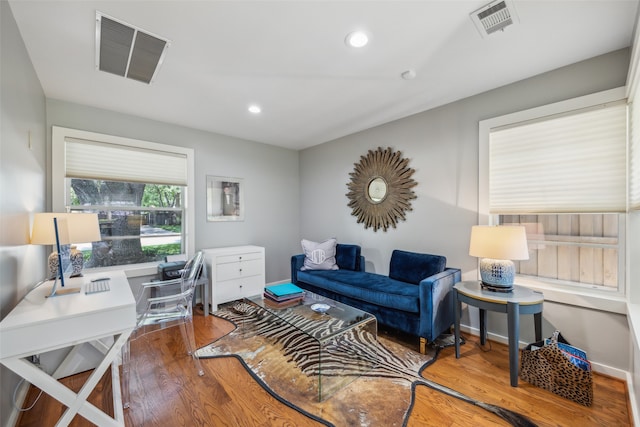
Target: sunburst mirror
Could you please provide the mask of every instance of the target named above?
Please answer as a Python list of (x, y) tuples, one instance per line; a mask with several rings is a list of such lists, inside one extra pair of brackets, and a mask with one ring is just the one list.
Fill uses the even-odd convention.
[(360, 156), (360, 163), (355, 163), (354, 171), (350, 173), (351, 181), (347, 184), (349, 191), (346, 195), (350, 200), (348, 205), (352, 210), (352, 215), (357, 217), (357, 222), (364, 224), (365, 229), (371, 227), (376, 231), (382, 228), (385, 232), (390, 227), (395, 228), (398, 220), (405, 220), (405, 212), (412, 210), (411, 200), (417, 198), (412, 188), (418, 184), (411, 177), (415, 171), (408, 167), (409, 159), (403, 158), (400, 151), (393, 151), (390, 147), (384, 150), (379, 146), (377, 150), (369, 150), (366, 156)]

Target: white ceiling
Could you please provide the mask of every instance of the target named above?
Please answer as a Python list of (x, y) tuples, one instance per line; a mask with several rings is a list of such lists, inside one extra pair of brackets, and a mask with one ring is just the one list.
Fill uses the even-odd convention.
[[(490, 1), (451, 0), (377, 1), (242, 1), (108, 1), (8, 0), (34, 66), (47, 97), (88, 105), (288, 148), (301, 149), (429, 109), (547, 71), (631, 45), (639, 0), (558, 0), (514, 1), (519, 23), (483, 39), (468, 15)], [(172, 41), (154, 84), (148, 85), (99, 71), (95, 67), (95, 16), (96, 10)], [(344, 37), (353, 29), (364, 29), (372, 36), (369, 45), (359, 50), (345, 46)], [(263, 113), (254, 116), (246, 110), (250, 103), (260, 103)], [(412, 80), (403, 80), (400, 73), (413, 68), (417, 76)]]

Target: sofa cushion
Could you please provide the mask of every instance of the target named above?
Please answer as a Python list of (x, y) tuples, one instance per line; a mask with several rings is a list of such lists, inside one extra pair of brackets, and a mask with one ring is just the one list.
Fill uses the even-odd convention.
[(361, 253), (361, 249), (359, 245), (343, 244), (337, 244), (336, 249), (336, 259), (339, 269), (355, 270), (359, 270), (359, 264)]
[(419, 284), (421, 280), (433, 275), (444, 271), (446, 267), (446, 257), (442, 256), (404, 251), (398, 250), (394, 250), (391, 257), (389, 275), (390, 278), (408, 283)]
[(379, 274), (366, 272), (345, 270), (328, 271), (315, 270), (317, 271), (302, 271), (298, 273), (298, 282), (307, 283), (350, 298), (366, 302), (380, 306), (413, 313), (419, 313), (419, 287), (395, 280)]
[(304, 239), (301, 242), (302, 247), (305, 255), (304, 263), (301, 270), (336, 270), (339, 268), (336, 262), (336, 248), (337, 242), (334, 237), (323, 242), (315, 242)]

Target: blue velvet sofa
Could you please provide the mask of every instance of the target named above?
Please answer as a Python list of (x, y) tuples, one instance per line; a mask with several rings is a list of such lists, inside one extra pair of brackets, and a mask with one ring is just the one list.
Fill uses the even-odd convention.
[(442, 333), (448, 330), (454, 322), (453, 285), (461, 280), (461, 270), (446, 267), (446, 258), (442, 256), (394, 250), (390, 261), (389, 276), (369, 272), (365, 272), (365, 260), (359, 245), (336, 244), (336, 256), (337, 270), (303, 270), (305, 255), (294, 255), (291, 259), (291, 281), (306, 290), (361, 309), (376, 316), (378, 323), (420, 337), (420, 351), (424, 353), (427, 342), (432, 342)]

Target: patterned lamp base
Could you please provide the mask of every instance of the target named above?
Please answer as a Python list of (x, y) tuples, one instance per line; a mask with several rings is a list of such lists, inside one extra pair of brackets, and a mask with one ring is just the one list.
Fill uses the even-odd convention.
[[(76, 246), (71, 246), (70, 253), (70, 259), (72, 268), (72, 272), (70, 277), (77, 277), (82, 276), (82, 271), (84, 263), (84, 259), (82, 251), (77, 250)], [(58, 274), (58, 266), (59, 262), (58, 257), (58, 252), (54, 251), (49, 255), (48, 260), (48, 265), (50, 272), (50, 277), (55, 278)]]
[(48, 265), (50, 273), (50, 277), (53, 278), (57, 277), (58, 273), (58, 267), (59, 263), (58, 258), (58, 252), (54, 251), (49, 255), (48, 260)]
[(483, 288), (493, 291), (506, 292), (512, 291), (515, 277), (515, 264), (510, 260), (502, 260), (486, 258), (480, 259), (480, 272)]

